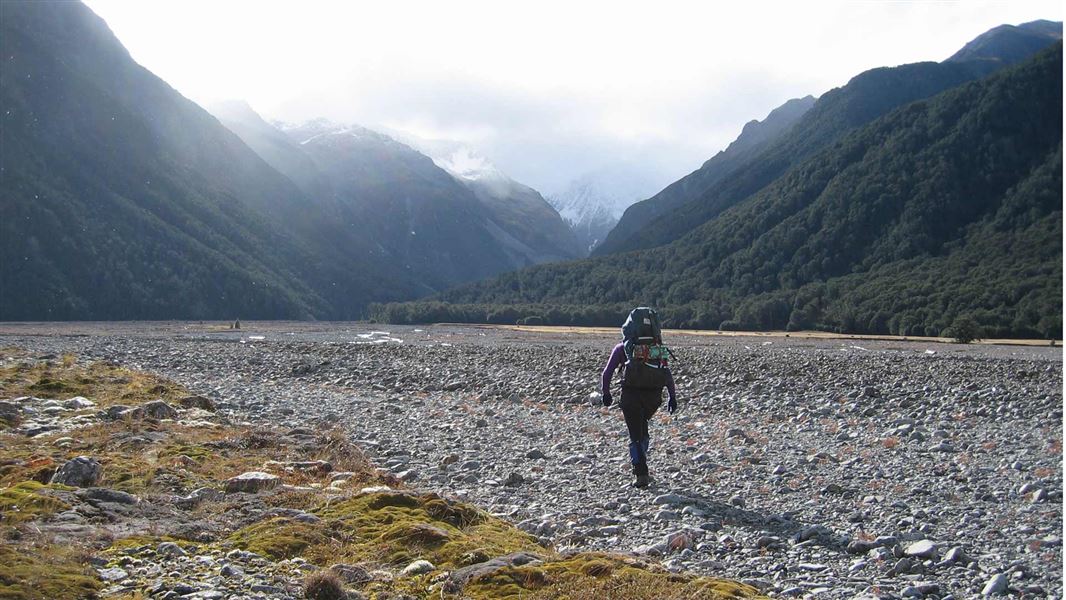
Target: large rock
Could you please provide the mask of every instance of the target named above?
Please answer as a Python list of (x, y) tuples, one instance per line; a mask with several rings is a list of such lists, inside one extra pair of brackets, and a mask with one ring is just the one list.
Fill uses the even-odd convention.
[(405, 567), (401, 572), (401, 576), (415, 576), (431, 572), (436, 568), (433, 564), (425, 560), (416, 560)]
[(537, 564), (544, 559), (539, 556), (524, 552), (520, 552), (494, 558), (484, 562), (460, 568), (451, 572), (449, 576), (449, 589), (456, 591), (461, 590), (469, 581), (490, 575), (503, 568), (514, 566), (521, 566), (529, 564)]
[(74, 487), (91, 487), (98, 483), (102, 474), (102, 467), (100, 463), (91, 457), (79, 456), (63, 464), (56, 472), (51, 479), (51, 483), (66, 485)]
[(67, 400), (63, 403), (63, 407), (69, 410), (80, 410), (95, 407), (96, 403), (81, 396), (76, 396)]
[(126, 492), (105, 488), (92, 487), (78, 492), (79, 496), (91, 501), (131, 505), (139, 503), (139, 498)]
[(1000, 573), (993, 576), (986, 584), (982, 590), (982, 596), (987, 596), (1000, 595), (1004, 594), (1008, 591), (1009, 581), (1008, 577), (1004, 573)]
[(163, 400), (156, 400), (146, 403), (141, 407), (144, 417), (157, 420), (168, 419), (175, 419), (179, 416), (177, 410)]
[(22, 408), (17, 404), (5, 401), (0, 401), (0, 421), (10, 426), (17, 426), (21, 420), (22, 412)]
[(227, 493), (241, 492), (248, 493), (257, 493), (261, 491), (272, 489), (280, 485), (281, 481), (279, 477), (268, 473), (251, 471), (229, 479), (225, 483), (225, 489)]
[(926, 558), (932, 558), (936, 553), (937, 546), (935, 542), (927, 539), (923, 539), (907, 546), (904, 551), (904, 555), (909, 557)]
[(197, 408), (211, 412), (215, 412), (217, 408), (213, 401), (205, 397), (197, 395), (181, 397), (177, 402), (181, 407), (186, 409)]

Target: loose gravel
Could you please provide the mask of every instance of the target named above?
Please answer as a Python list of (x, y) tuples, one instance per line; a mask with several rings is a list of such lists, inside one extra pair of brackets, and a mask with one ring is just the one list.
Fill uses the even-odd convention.
[(618, 407), (602, 408), (594, 394), (615, 337), (599, 334), (525, 332), (458, 326), (376, 328), (357, 324), (248, 323), (241, 330), (211, 331), (200, 324), (0, 324), (0, 346), (18, 346), (39, 354), (72, 352), (170, 376), (238, 419), (284, 426), (341, 424), (374, 456), (375, 464), (416, 487), (475, 502), (562, 548), (630, 551), (662, 558), (666, 567), (740, 579), (775, 597), (860, 598), (965, 598), (1004, 594), (1024, 598), (1062, 598), (1062, 353), (1059, 347), (981, 346), (894, 341), (667, 335), (678, 356), (674, 368), (682, 410), (676, 415), (657, 414), (652, 426), (651, 487), (632, 488), (624, 424)]

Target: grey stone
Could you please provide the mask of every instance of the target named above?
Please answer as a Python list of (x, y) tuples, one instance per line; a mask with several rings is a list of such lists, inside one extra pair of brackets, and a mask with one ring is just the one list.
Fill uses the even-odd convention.
[(678, 494), (672, 493), (667, 493), (654, 498), (653, 504), (660, 505), (676, 506), (685, 504), (689, 502), (689, 499)]
[(205, 397), (197, 395), (181, 397), (177, 402), (179, 406), (186, 409), (195, 408), (201, 409), (210, 412), (217, 412), (217, 407), (213, 401)]
[(981, 592), (982, 596), (1002, 595), (1008, 591), (1009, 580), (1006, 574), (1000, 573), (995, 575), (986, 583)]
[(100, 463), (91, 457), (79, 456), (63, 464), (51, 478), (51, 483), (66, 485), (74, 487), (91, 487), (98, 482), (102, 474), (102, 467)]
[(470, 580), (487, 576), (501, 569), (512, 566), (536, 565), (544, 559), (540, 556), (525, 552), (520, 552), (501, 556), (479, 563), (454, 570), (449, 575), (449, 579), (454, 589), (459, 590)]
[(163, 400), (156, 400), (147, 403), (140, 407), (145, 417), (158, 420), (169, 419), (176, 419), (178, 416), (178, 411)]
[(924, 597), (928, 595), (939, 593), (939, 585), (935, 583), (917, 583), (906, 587), (902, 590), (901, 595), (906, 598), (909, 597)]
[(136, 496), (122, 491), (105, 488), (88, 488), (78, 492), (80, 497), (101, 502), (109, 502), (119, 504), (126, 504), (131, 505), (136, 504), (140, 501)]
[(10, 402), (4, 401), (0, 401), (0, 421), (1, 421), (11, 426), (17, 426), (21, 420), (23, 411), (20, 405)]
[(407, 577), (419, 575), (431, 572), (435, 569), (434, 565), (428, 561), (424, 560), (416, 560), (405, 567), (401, 572), (401, 576), (407, 576)]
[(281, 482), (280, 478), (269, 473), (252, 471), (244, 473), (235, 477), (226, 480), (225, 485), (226, 493), (244, 492), (245, 493), (256, 493), (277, 487)]
[(96, 403), (81, 396), (76, 396), (63, 402), (63, 407), (69, 410), (80, 410), (96, 406)]
[(161, 555), (175, 557), (185, 556), (188, 554), (178, 544), (171, 542), (163, 542), (158, 545), (156, 552)]
[(101, 579), (107, 582), (117, 582), (125, 580), (129, 577), (129, 573), (124, 569), (117, 567), (98, 570), (98, 573)]
[(118, 404), (120, 405), (113, 405), (106, 408), (98, 414), (102, 419), (115, 420), (123, 417), (127, 411), (133, 410), (129, 406)]
[(924, 559), (933, 557), (936, 553), (937, 544), (931, 540), (924, 539), (908, 545), (904, 550), (904, 556), (915, 557)]
[(225, 496), (223, 492), (210, 488), (198, 488), (186, 496), (177, 498), (177, 503), (182, 506), (187, 507), (194, 507), (203, 502), (214, 502), (222, 500)]
[(663, 540), (663, 544), (668, 551), (675, 552), (692, 548), (696, 542), (691, 532), (683, 530), (673, 532), (667, 535)]

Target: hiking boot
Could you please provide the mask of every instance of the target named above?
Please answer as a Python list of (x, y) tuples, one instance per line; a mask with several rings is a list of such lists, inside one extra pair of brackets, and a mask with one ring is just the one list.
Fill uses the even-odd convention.
[(634, 484), (635, 487), (642, 488), (647, 487), (650, 483), (650, 476), (646, 474), (637, 475)]

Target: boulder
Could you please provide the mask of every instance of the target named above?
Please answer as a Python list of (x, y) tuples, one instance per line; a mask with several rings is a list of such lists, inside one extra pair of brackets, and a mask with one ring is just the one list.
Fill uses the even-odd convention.
[(538, 563), (544, 559), (539, 556), (524, 552), (519, 552), (498, 557), (479, 563), (454, 570), (449, 575), (450, 589), (459, 590), (469, 581), (490, 575), (503, 568)]
[(198, 408), (210, 412), (216, 412), (217, 408), (213, 401), (205, 397), (197, 395), (181, 397), (177, 402), (178, 405), (185, 409)]
[(107, 488), (91, 487), (83, 490), (79, 491), (78, 495), (88, 500), (102, 502), (133, 505), (138, 503), (139, 499), (135, 496), (128, 493)]
[(435, 566), (427, 560), (416, 560), (405, 567), (401, 572), (401, 576), (407, 576), (407, 577), (425, 574), (434, 570)]
[(96, 406), (96, 403), (81, 396), (77, 396), (67, 400), (63, 403), (63, 407), (69, 410), (80, 410)]
[(0, 401), (0, 422), (6, 423), (7, 425), (14, 426), (18, 425), (21, 420), (22, 412), (22, 408), (17, 404), (5, 401)]
[(214, 489), (205, 487), (196, 489), (186, 496), (177, 497), (176, 502), (180, 507), (187, 508), (191, 508), (196, 506), (203, 502), (213, 502), (222, 500), (225, 496), (222, 492)]
[(157, 420), (168, 419), (175, 419), (179, 416), (177, 410), (163, 400), (156, 400), (146, 403), (141, 407), (144, 417)]
[(915, 557), (924, 559), (933, 557), (935, 555), (937, 547), (936, 543), (931, 540), (924, 539), (908, 545), (904, 550), (904, 555), (910, 557)]
[(252, 471), (244, 473), (235, 477), (226, 480), (225, 485), (226, 493), (233, 493), (237, 492), (250, 493), (257, 493), (261, 491), (272, 489), (280, 485), (281, 481), (279, 477), (268, 473)]
[(91, 457), (79, 456), (63, 464), (51, 478), (51, 483), (66, 485), (74, 487), (92, 487), (99, 481), (102, 474), (102, 467), (100, 463)]

